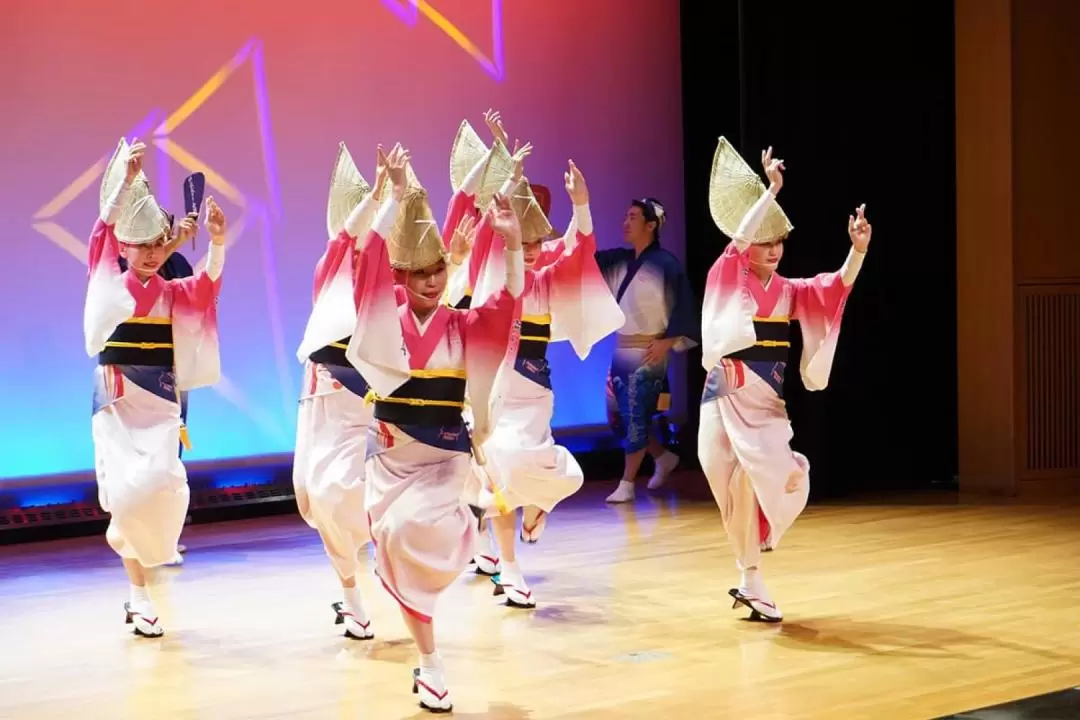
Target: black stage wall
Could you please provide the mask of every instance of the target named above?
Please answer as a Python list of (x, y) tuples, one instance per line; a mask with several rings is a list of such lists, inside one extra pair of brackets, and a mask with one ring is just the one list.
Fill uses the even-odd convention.
[[(723, 134), (758, 169), (761, 150), (771, 144), (788, 167), (780, 200), (795, 228), (786, 245), (780, 273), (793, 278), (838, 269), (850, 247), (846, 231), (847, 216), (863, 201), (874, 230), (870, 252), (848, 303), (830, 386), (825, 392), (807, 393), (799, 377), (796, 344), (784, 389), (795, 433), (793, 446), (811, 459), (813, 498), (832, 497), (881, 489), (917, 489), (952, 483), (957, 471), (956, 269), (953, 2), (930, 0), (902, 3), (781, 0), (682, 1), (683, 106), (687, 213), (687, 264), (700, 301), (707, 271), (726, 242), (711, 220), (707, 204), (708, 179), (717, 139)], [(704, 379), (699, 352), (691, 358), (690, 391), (696, 398)]]

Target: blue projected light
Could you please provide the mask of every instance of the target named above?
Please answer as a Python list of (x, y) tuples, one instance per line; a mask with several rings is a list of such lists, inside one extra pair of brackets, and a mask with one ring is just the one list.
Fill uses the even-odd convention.
[(34, 488), (21, 488), (11, 493), (10, 497), (14, 503), (15, 507), (24, 509), (63, 505), (75, 504), (92, 499), (92, 493), (89, 493), (85, 484), (74, 486), (61, 486)]

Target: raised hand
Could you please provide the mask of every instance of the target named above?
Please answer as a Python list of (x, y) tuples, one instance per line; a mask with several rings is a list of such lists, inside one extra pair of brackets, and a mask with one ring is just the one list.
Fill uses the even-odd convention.
[(476, 221), (474, 217), (470, 215), (466, 215), (459, 223), (454, 231), (450, 247), (451, 258), (454, 264), (460, 265), (471, 249), (473, 245)]
[(387, 157), (387, 174), (392, 185), (395, 199), (399, 200), (403, 199), (407, 181), (406, 169), (410, 161), (411, 157), (408, 151), (403, 148), (398, 142)]
[(140, 141), (134, 140), (129, 150), (127, 165), (126, 182), (129, 184), (134, 181), (142, 169), (142, 162), (146, 149), (146, 145)]
[(522, 178), (524, 174), (524, 161), (531, 153), (533, 149), (532, 143), (526, 143), (522, 148), (516, 139), (512, 156), (512, 178), (515, 183), (519, 182)]
[(762, 152), (762, 164), (766, 175), (770, 182), (769, 190), (775, 195), (779, 192), (783, 184), (783, 176), (781, 171), (786, 170), (783, 159), (773, 159), (772, 155), (773, 149), (771, 145), (767, 150)]
[(375, 180), (376, 186), (380, 186), (387, 178), (387, 173), (388, 169), (387, 162), (387, 156), (382, 145), (378, 144), (376, 152), (376, 173)]
[(484, 114), (485, 123), (492, 134), (493, 138), (509, 148), (508, 136), (503, 126), (500, 113), (492, 109), (488, 109)]
[(206, 216), (204, 224), (211, 237), (211, 241), (217, 245), (223, 245), (225, 241), (225, 234), (227, 226), (227, 221), (224, 213), (211, 195), (206, 201)]
[(566, 190), (572, 202), (575, 206), (586, 205), (589, 201), (589, 195), (587, 186), (583, 175), (572, 159), (568, 161), (568, 169), (564, 176), (564, 182)]
[(849, 237), (855, 250), (861, 253), (865, 253), (868, 247), (871, 238), (872, 230), (871, 224), (865, 219), (865, 203), (856, 208), (856, 216), (849, 216), (848, 229)]
[(506, 248), (510, 250), (520, 250), (522, 241), (520, 222), (512, 207), (510, 197), (497, 193), (494, 197), (489, 211), (493, 230), (504, 238)]
[(194, 238), (198, 230), (198, 213), (193, 212), (186, 216), (178, 225), (174, 238), (175, 244), (179, 246)]

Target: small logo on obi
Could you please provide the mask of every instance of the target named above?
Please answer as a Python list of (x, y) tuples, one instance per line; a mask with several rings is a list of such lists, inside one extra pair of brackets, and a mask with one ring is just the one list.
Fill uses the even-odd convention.
[(439, 431), (440, 438), (446, 441), (455, 441), (461, 437), (462, 429), (460, 428), (451, 430), (444, 427)]
[(779, 383), (783, 383), (784, 377), (785, 364), (781, 363), (776, 363), (771, 370), (771, 374), (774, 380)]
[(159, 378), (159, 386), (165, 391), (170, 393), (175, 392), (175, 376), (173, 372), (163, 372)]

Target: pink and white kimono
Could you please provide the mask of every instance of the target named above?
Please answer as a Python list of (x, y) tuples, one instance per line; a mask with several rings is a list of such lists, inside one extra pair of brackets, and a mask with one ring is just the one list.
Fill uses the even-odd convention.
[[(504, 288), (470, 310), (457, 310), (441, 305), (421, 322), (396, 292), (385, 239), (394, 224), (398, 203), (390, 198), (379, 211), (372, 228), (362, 243), (355, 286), (357, 317), (346, 357), (367, 379), (375, 395), (374, 421), (370, 428), (366, 472), (366, 503), (372, 538), (376, 548), (376, 572), (385, 587), (406, 612), (426, 623), (431, 621), (439, 594), (458, 577), (473, 555), (477, 522), (462, 497), (469, 471), (471, 442), (483, 443), (491, 433), (493, 393), (512, 367), (517, 338), (512, 314), (524, 281), (522, 252), (506, 252)], [(467, 384), (474, 417), (472, 441), (462, 415)], [(454, 228), (455, 207), (464, 207), (459, 193), (453, 198), (445, 227)]]
[(346, 350), (356, 323), (354, 279), (357, 270), (358, 244), (355, 238), (366, 236), (378, 204), (372, 193), (367, 195), (346, 221), (346, 227), (330, 241), (315, 270), (313, 307), (297, 356), (305, 366), (299, 407), (293, 481), (299, 513), (308, 525), (318, 531), (334, 568), (342, 579), (353, 578), (359, 571), (359, 552), (371, 540), (364, 503), (364, 484), (368, 429), (372, 420), (373, 406), (364, 399), (370, 388), (361, 373), (346, 359)]
[(702, 315), (703, 363), (708, 372), (702, 398), (699, 431), (699, 459), (718, 505), (740, 569), (757, 569), (763, 543), (775, 547), (806, 505), (809, 492), (809, 464), (806, 458), (789, 447), (792, 432), (783, 400), (783, 384), (789, 346), (789, 323), (798, 320), (804, 345), (799, 370), (808, 390), (821, 390), (827, 387), (845, 303), (864, 256), (852, 250), (840, 271), (805, 279), (788, 279), (773, 273), (765, 285), (751, 270), (748, 255), (749, 243), (775, 197), (767, 191), (748, 212), (733, 242), (728, 245), (709, 272)]
[[(568, 449), (555, 444), (551, 429), (554, 404), (547, 350), (548, 343), (568, 339), (580, 358), (584, 359), (596, 343), (622, 326), (625, 320), (595, 262), (595, 239), (589, 205), (575, 206), (573, 220), (557, 251), (548, 253), (534, 267), (525, 271), (524, 291), (515, 304), (514, 317), (521, 323), (521, 338), (511, 374), (500, 397), (496, 422), (492, 433), (483, 446), (487, 467), (477, 469), (473, 484), (476, 491), (488, 476), (500, 489), (508, 509), (528, 508), (522, 529), (523, 538), (534, 542), (542, 532), (544, 516), (581, 487), (584, 477), (580, 466)], [(485, 264), (498, 263), (503, 251), (502, 242), (484, 220), (479, 227), (469, 261), (470, 286), (475, 288), (473, 302), (485, 302), (495, 288), (486, 287), (479, 273)]]
[(97, 355), (92, 423), (100, 504), (111, 516), (106, 536), (111, 547), (124, 559), (135, 559), (146, 568), (172, 562), (188, 510), (189, 494), (186, 471), (177, 451), (182, 439), (187, 445), (187, 433), (180, 416), (179, 393), (214, 384), (221, 377), (216, 311), (225, 247), (211, 243), (205, 270), (187, 278), (168, 280), (156, 275), (144, 283), (132, 271), (119, 271), (119, 245), (113, 229), (131, 187), (119, 185), (95, 225), (89, 243), (89, 279), (84, 312), (85, 347), (89, 356)]

